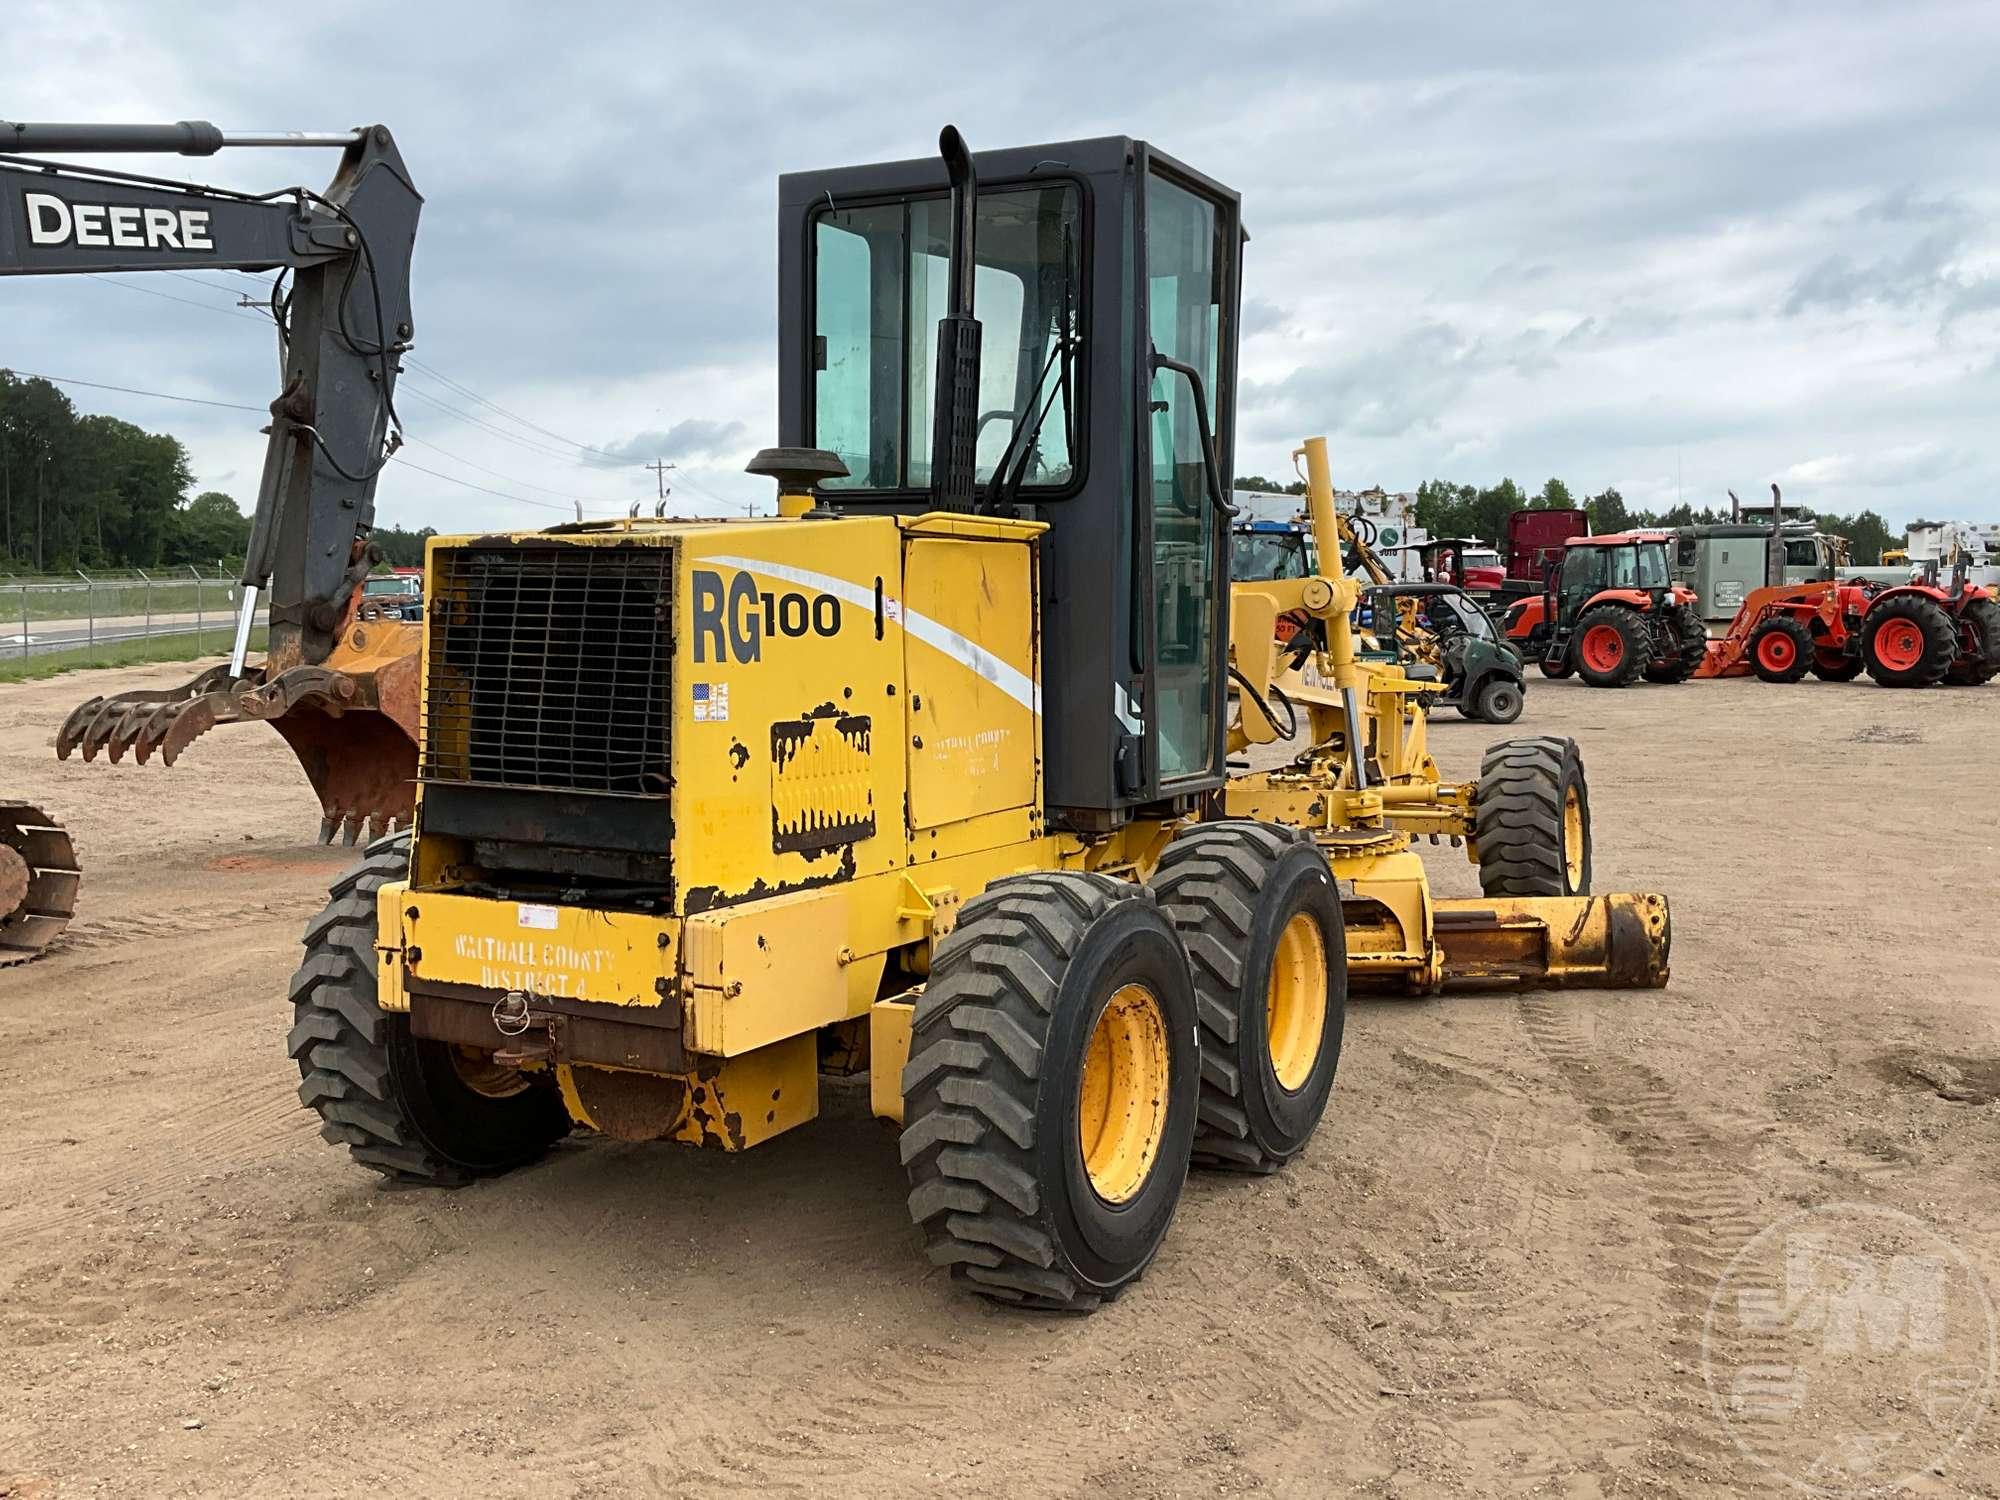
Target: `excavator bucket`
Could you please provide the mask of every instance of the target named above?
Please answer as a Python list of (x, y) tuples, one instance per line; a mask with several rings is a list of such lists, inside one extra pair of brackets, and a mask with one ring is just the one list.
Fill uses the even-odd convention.
[(0, 801), (0, 968), (35, 958), (65, 929), (74, 915), (81, 874), (68, 832), (40, 809), (25, 803)]
[(141, 765), (156, 758), (170, 768), (194, 740), (217, 725), (256, 720), (268, 721), (292, 747), (321, 801), (320, 842), (331, 842), (337, 834), (348, 845), (407, 825), (413, 809), (416, 768), (418, 624), (381, 619), (356, 622), (342, 635), (326, 662), (271, 672), (257, 666), (234, 678), (226, 664), (209, 669), (176, 690), (138, 691), (89, 699), (71, 712), (56, 737), (56, 756), (122, 761), (128, 753)]

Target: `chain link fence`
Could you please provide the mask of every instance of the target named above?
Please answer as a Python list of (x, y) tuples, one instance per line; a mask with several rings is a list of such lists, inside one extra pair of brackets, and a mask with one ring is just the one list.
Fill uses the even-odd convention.
[(78, 652), (172, 637), (192, 655), (215, 641), (222, 650), (230, 646), (241, 589), (233, 573), (217, 566), (182, 565), (174, 568), (88, 573), (80, 570), (68, 577), (0, 575), (0, 656), (19, 657)]

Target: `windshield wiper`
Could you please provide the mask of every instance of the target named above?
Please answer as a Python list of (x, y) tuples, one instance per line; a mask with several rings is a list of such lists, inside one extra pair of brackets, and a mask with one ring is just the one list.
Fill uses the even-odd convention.
[(1080, 343), (1073, 331), (1074, 315), (1073, 301), (1074, 273), (1069, 226), (1065, 224), (1060, 308), (1054, 343), (1036, 379), (1021, 414), (1025, 416), (1046, 385), (1051, 367), (1057, 367), (1057, 385), (1027, 425), (1017, 425), (996, 465), (987, 493), (987, 509), (1015, 502), (1037, 448), (1040, 431), (1057, 397), (1064, 401), (1066, 450), (1074, 464), (1075, 409), (1072, 394), (1072, 374), (1075, 352)]

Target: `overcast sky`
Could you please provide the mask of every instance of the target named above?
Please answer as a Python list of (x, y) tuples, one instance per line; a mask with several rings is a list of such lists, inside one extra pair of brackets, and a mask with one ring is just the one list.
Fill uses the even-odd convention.
[[(384, 521), (449, 529), (548, 522), (577, 495), (603, 513), (653, 491), (652, 457), (678, 461), (687, 510), (769, 499), (769, 483), (739, 473), (753, 450), (775, 441), (775, 179), (778, 172), (924, 154), (949, 120), (979, 149), (1118, 132), (1142, 137), (1242, 191), (1249, 230), (1238, 471), (1280, 474), (1300, 437), (1326, 432), (1342, 487), (1562, 477), (1581, 493), (1614, 485), (1636, 504), (1720, 503), (1773, 481), (1815, 508), (2000, 519), (2000, 4), (1423, 4), (673, 5), (344, 4), (320, 7), (14, 0), (0, 72), (0, 118), (212, 122), (236, 130), (390, 125), (427, 200), (414, 274), (418, 359), (546, 431), (529, 432), (414, 369), (404, 383), (524, 440), (508, 441), (420, 399), (400, 402), (418, 464), (555, 508), (542, 510), (392, 467), (378, 493)], [(220, 289), (155, 275), (106, 281), (0, 278), (0, 366), (262, 406), (275, 393), (274, 340)], [(79, 404), (183, 437), (203, 486), (253, 500), (262, 444), (252, 415), (74, 389)], [(330, 176), (329, 153), (258, 153), (173, 163), (164, 173), (258, 190)], [(548, 434), (632, 457), (607, 468)]]

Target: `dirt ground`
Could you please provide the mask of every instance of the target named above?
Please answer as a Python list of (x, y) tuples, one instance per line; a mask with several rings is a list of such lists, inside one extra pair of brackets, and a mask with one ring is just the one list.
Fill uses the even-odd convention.
[[(0, 1495), (625, 1495), (629, 1494), (1704, 1495), (1786, 1490), (1711, 1405), (1704, 1351), (1719, 1279), (1754, 1236), (1813, 1205), (1860, 1202), (1908, 1214), (2000, 1290), (2000, 983), (1993, 958), (2000, 880), (2000, 688), (1899, 693), (1867, 685), (1713, 683), (1607, 692), (1536, 680), (1518, 733), (1570, 733), (1584, 745), (1595, 812), (1596, 888), (1666, 891), (1675, 920), (1673, 980), (1665, 991), (1356, 1002), (1333, 1103), (1311, 1149), (1277, 1177), (1194, 1176), (1163, 1253), (1131, 1294), (1087, 1320), (1017, 1315), (962, 1298), (921, 1257), (891, 1134), (868, 1118), (865, 1087), (830, 1086), (819, 1122), (741, 1157), (573, 1140), (540, 1167), (456, 1193), (388, 1192), (318, 1139), (283, 1046), (298, 936), (344, 856), (311, 846), (316, 808), (276, 734), (248, 725), (204, 738), (175, 770), (56, 763), (48, 746), (63, 712), (85, 695), (179, 680), (185, 668), (158, 667), (0, 688), (0, 792), (39, 801), (73, 828), (86, 868), (81, 917), (62, 946), (0, 981)], [(2000, 1494), (2000, 1415), (1912, 1481), (1925, 1494)], [(1899, 1404), (1882, 1361), (1862, 1359), (1820, 1397), (1843, 1409)], [(1432, 740), (1448, 774), (1470, 775), (1493, 731), (1440, 714)], [(1445, 894), (1478, 893), (1461, 854), (1427, 850)]]

